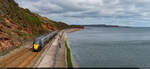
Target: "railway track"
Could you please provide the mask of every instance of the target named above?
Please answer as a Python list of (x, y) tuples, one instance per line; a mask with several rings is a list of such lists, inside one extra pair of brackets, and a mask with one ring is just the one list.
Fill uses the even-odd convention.
[(50, 48), (51, 45), (50, 45), (57, 35), (56, 36), (52, 38), (46, 46), (39, 52), (33, 52), (31, 48), (32, 47), (32, 43), (29, 44), (28, 47), (23, 47), (16, 51), (5, 56), (1, 57), (0, 58), (0, 68), (16, 67), (22, 67), (20, 68), (25, 67), (33, 67), (37, 62), (37, 61), (41, 56), (44, 51), (46, 51), (46, 49)]

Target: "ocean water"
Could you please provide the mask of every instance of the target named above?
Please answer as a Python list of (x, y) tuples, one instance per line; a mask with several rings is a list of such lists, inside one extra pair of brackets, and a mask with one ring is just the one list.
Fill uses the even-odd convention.
[(85, 27), (85, 29), (83, 30), (74, 32), (68, 35), (68, 41), (71, 48), (71, 50), (72, 54), (80, 67), (150, 67), (150, 28), (134, 28), (108, 27)]

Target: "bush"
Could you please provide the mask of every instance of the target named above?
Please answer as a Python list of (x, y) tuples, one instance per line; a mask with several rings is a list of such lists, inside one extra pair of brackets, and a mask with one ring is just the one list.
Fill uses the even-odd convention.
[(23, 33), (22, 34), (22, 38), (23, 36), (24, 40), (29, 40), (27, 38), (27, 34)]

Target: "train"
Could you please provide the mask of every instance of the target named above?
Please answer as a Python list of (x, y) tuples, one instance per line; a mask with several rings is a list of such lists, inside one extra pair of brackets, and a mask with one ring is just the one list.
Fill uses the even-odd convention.
[(41, 36), (37, 38), (33, 41), (33, 47), (32, 48), (34, 52), (37, 52), (41, 50), (50, 40), (51, 39), (57, 34), (57, 31), (52, 31), (54, 32), (50, 32)]

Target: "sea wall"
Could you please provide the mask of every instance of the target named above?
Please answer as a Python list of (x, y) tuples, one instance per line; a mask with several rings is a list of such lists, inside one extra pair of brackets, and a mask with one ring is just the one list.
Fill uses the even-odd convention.
[[(69, 67), (70, 63), (70, 61), (73, 68), (78, 68), (79, 66), (77, 62), (72, 54), (72, 51), (67, 39), (67, 37), (70, 33), (84, 29), (82, 28), (70, 28), (72, 29), (67, 29), (64, 42), (65, 42), (67, 48), (65, 48), (70, 50), (68, 51), (66, 51), (70, 54), (67, 58), (66, 56), (66, 59), (69, 58), (67, 64)], [(67, 56), (67, 53), (66, 54)], [(68, 64), (69, 62), (69, 65)]]

